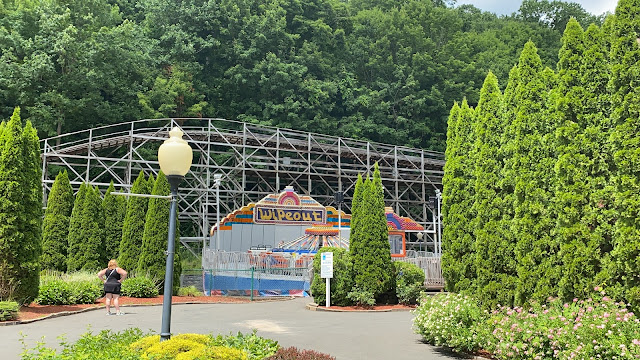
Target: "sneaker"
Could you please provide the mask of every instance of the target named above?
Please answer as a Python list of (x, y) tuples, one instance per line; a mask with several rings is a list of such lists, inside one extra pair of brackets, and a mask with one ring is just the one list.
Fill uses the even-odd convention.
[(107, 312), (106, 315), (109, 316), (109, 315), (113, 315), (113, 313), (109, 312)]
[(120, 316), (126, 314), (123, 312), (117, 312), (116, 315)]

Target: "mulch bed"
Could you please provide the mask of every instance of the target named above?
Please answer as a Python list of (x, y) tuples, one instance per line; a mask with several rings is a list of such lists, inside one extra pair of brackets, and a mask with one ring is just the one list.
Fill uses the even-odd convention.
[[(105, 299), (101, 297), (96, 303), (92, 304), (60, 305), (41, 305), (33, 303), (28, 306), (24, 306), (20, 308), (18, 318), (19, 321), (31, 320), (62, 312), (70, 312), (77, 311), (89, 308), (104, 307)], [(250, 302), (249, 298), (230, 297), (222, 296), (200, 296), (196, 297), (190, 296), (172, 296), (172, 304), (181, 303), (245, 303)], [(151, 305), (162, 304), (163, 300), (163, 295), (153, 298), (143, 298), (119, 297), (120, 305), (126, 308), (127, 305)]]

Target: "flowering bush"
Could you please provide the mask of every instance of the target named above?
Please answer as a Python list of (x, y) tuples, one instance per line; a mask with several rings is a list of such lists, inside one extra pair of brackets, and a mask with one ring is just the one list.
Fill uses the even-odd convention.
[(546, 304), (532, 303), (526, 307), (501, 307), (489, 314), (480, 310), (471, 298), (460, 295), (439, 295), (423, 298), (421, 304), (415, 312), (414, 326), (427, 342), (436, 345), (447, 346), (459, 351), (472, 351), (483, 349), (489, 352), (497, 359), (606, 359), (611, 360), (636, 359), (640, 358), (640, 321), (632, 312), (628, 311), (625, 304), (614, 301), (606, 296), (605, 291), (597, 287), (595, 297), (584, 300), (573, 299), (571, 303), (564, 303), (558, 299), (548, 298)]
[(544, 359), (548, 358), (561, 359), (635, 359), (640, 357), (640, 322), (635, 315), (627, 310), (624, 303), (615, 302), (606, 296), (604, 290), (597, 288), (601, 295), (596, 299), (581, 300), (575, 299), (570, 303), (564, 303), (557, 299), (549, 298), (547, 304), (532, 303), (529, 308), (502, 308), (493, 312), (490, 323), (493, 329), (493, 339), (489, 339), (484, 347), (499, 359)]
[(479, 331), (489, 315), (479, 307), (476, 301), (467, 296), (456, 294), (439, 294), (434, 296), (426, 295), (421, 298), (420, 305), (415, 311), (414, 326), (417, 333), (422, 335), (425, 341), (438, 346), (446, 346), (458, 351), (475, 351), (481, 348), (483, 344)]

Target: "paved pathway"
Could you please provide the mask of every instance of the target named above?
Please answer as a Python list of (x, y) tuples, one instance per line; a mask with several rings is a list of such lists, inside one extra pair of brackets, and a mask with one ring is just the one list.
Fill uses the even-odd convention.
[[(252, 329), (258, 329), (258, 335), (278, 341), (281, 346), (295, 346), (301, 349), (311, 349), (330, 354), (340, 360), (388, 360), (421, 359), (430, 360), (457, 359), (457, 357), (421, 342), (419, 336), (412, 331), (412, 314), (408, 312), (328, 312), (307, 310), (305, 306), (311, 298), (299, 298), (294, 300), (245, 303), (241, 304), (207, 304), (173, 305), (171, 333), (202, 333), (225, 334), (241, 332), (250, 333)], [(0, 326), (1, 359), (19, 359), (22, 349), (20, 332), (26, 336), (26, 343), (32, 348), (43, 336), (47, 346), (56, 346), (58, 335), (65, 334), (69, 341), (74, 341), (89, 330), (96, 332), (104, 329), (121, 330), (131, 327), (160, 332), (162, 306), (146, 306), (142, 307), (123, 307), (126, 316), (106, 316), (103, 309), (72, 315), (38, 321), (28, 324), (8, 326)]]

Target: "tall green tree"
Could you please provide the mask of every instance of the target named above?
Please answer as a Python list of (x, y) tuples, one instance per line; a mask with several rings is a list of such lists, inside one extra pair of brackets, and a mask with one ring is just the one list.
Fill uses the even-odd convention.
[(42, 197), (41, 170), (38, 138), (35, 130), (29, 121), (23, 128), (19, 107), (15, 109), (11, 119), (3, 126), (0, 135), (0, 181), (0, 237), (0, 252), (2, 256), (0, 260), (0, 299), (14, 299), (21, 303), (28, 303), (38, 295), (40, 266), (39, 261), (42, 250), (41, 238), (42, 216)]
[[(127, 204), (127, 208), (124, 220), (122, 232), (122, 240), (120, 243), (120, 248), (118, 262), (121, 267), (130, 271), (137, 268), (144, 231), (145, 221), (148, 205), (148, 199), (141, 197), (129, 197)], [(142, 194), (147, 194), (151, 192), (143, 171), (141, 171), (132, 186), (131, 193)]]
[[(167, 247), (169, 228), (170, 206), (170, 201), (166, 199), (150, 198), (144, 228), (144, 232), (139, 260), (137, 266), (137, 273), (145, 273), (154, 278), (164, 287), (163, 281), (165, 277), (166, 261), (167, 257), (165, 254)], [(170, 194), (170, 187), (166, 177), (161, 171), (157, 177), (151, 194), (165, 196)], [(181, 271), (180, 262), (176, 252), (174, 259), (174, 266), (173, 293), (176, 293), (180, 285), (179, 280)], [(179, 244), (179, 236), (176, 231), (176, 249)], [(180, 226), (176, 225), (176, 229)]]
[(466, 291), (474, 291), (476, 274), (475, 265), (475, 237), (474, 224), (470, 219), (475, 219), (473, 204), (474, 200), (475, 182), (473, 170), (476, 162), (473, 146), (474, 142), (473, 131), (474, 113), (465, 99), (459, 108), (456, 103), (452, 109), (448, 126), (448, 133), (447, 146), (445, 172), (443, 179), (443, 222), (448, 225), (443, 229), (443, 256), (442, 260), (443, 274), (447, 282), (447, 290), (455, 292)]
[(616, 9), (615, 21), (613, 25), (613, 38), (610, 55), (611, 63), (611, 72), (610, 87), (613, 112), (611, 116), (614, 128), (611, 137), (614, 162), (617, 172), (614, 179), (616, 207), (619, 215), (615, 228), (614, 246), (610, 271), (616, 295), (622, 295), (635, 306), (640, 306), (640, 265), (637, 260), (640, 256), (640, 220), (637, 215), (640, 210), (640, 185), (637, 180), (640, 176), (640, 170), (637, 165), (640, 161), (640, 154), (638, 150), (640, 143), (640, 110), (637, 105), (637, 100), (640, 96), (640, 49), (638, 38), (640, 31), (640, 0), (620, 0)]
[(89, 185), (82, 183), (79, 188), (78, 192), (76, 193), (74, 203), (69, 222), (69, 226), (67, 256), (67, 272), (78, 271), (81, 267), (81, 244), (83, 241), (81, 229), (83, 221), (83, 210), (85, 203), (85, 198), (87, 194)]
[(559, 282), (559, 295), (566, 300), (588, 297), (597, 283), (596, 277), (603, 267), (603, 259), (611, 249), (609, 245), (611, 236), (608, 212), (602, 205), (608, 203), (611, 208), (610, 191), (606, 191), (609, 180), (607, 153), (607, 100), (606, 87), (608, 74), (601, 30), (593, 24), (586, 34), (576, 20), (572, 19), (565, 30), (558, 66), (559, 81), (558, 90), (561, 96), (557, 105), (562, 124), (556, 131), (556, 150), (557, 154), (555, 194), (555, 210), (557, 214), (556, 236), (561, 245), (560, 252), (562, 259), (562, 277)]
[(99, 189), (88, 185), (82, 210), (82, 223), (80, 228), (80, 232), (83, 239), (80, 245), (77, 267), (82, 270), (93, 271), (104, 267), (108, 260), (105, 254), (104, 212), (102, 206), (102, 200)]
[(375, 298), (379, 300), (395, 287), (393, 273), (388, 236), (387, 220), (386, 219), (382, 184), (378, 164), (376, 163), (374, 168), (373, 179), (363, 182), (362, 202), (358, 206), (358, 216), (362, 216), (363, 231), (360, 235), (362, 240), (355, 249), (350, 244), (350, 252), (352, 256), (353, 268), (352, 268), (355, 287), (372, 293)]
[(475, 141), (474, 145), (475, 151), (474, 185), (475, 191), (473, 213), (477, 215), (473, 224), (475, 229), (476, 239), (474, 246), (476, 275), (478, 279), (482, 279), (482, 284), (486, 284), (493, 275), (493, 270), (486, 266), (489, 254), (494, 255), (489, 250), (493, 248), (495, 243), (504, 240), (498, 236), (503, 207), (500, 186), (500, 172), (502, 168), (502, 159), (499, 152), (500, 146), (500, 136), (503, 129), (503, 120), (500, 113), (502, 102), (502, 96), (496, 76), (489, 72), (480, 93), (480, 99), (475, 111), (475, 120), (473, 130)]
[(56, 177), (47, 200), (47, 205), (43, 222), (43, 253), (40, 260), (42, 269), (50, 269), (65, 272), (67, 269), (67, 240), (69, 232), (69, 224), (74, 202), (73, 191), (66, 170), (60, 172)]
[(122, 196), (112, 195), (115, 189), (114, 185), (112, 181), (104, 197), (102, 205), (104, 211), (105, 251), (105, 255), (107, 259), (117, 259), (119, 253), (120, 243), (122, 239), (122, 232), (125, 214), (126, 212), (126, 199)]

